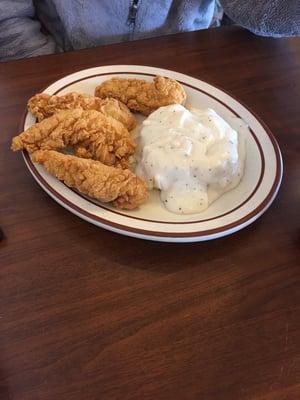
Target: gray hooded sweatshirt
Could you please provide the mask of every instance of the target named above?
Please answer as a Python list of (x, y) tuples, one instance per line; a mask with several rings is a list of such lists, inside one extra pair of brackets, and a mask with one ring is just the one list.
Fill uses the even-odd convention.
[(292, 36), (300, 34), (300, 0), (218, 0), (162, 0), (0, 0), (0, 61), (52, 53), (58, 51), (65, 51), (112, 43), (180, 32), (203, 29), (213, 26), (217, 26), (221, 15), (219, 2), (227, 15), (236, 23), (260, 35), (277, 37), (282, 36)]

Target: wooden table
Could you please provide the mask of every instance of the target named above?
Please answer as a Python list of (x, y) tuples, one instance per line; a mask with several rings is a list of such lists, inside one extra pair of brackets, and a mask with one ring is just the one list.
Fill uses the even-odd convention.
[[(1, 132), (0, 199), (1, 225), (7, 238), (0, 243), (0, 398), (17, 400), (56, 399), (120, 399), (271, 400), (300, 399), (300, 363), (299, 204), (300, 42), (298, 38), (277, 40), (257, 37), (239, 28), (225, 28), (103, 47), (0, 64), (0, 110)], [(205, 243), (182, 245), (154, 243), (120, 236), (86, 223), (59, 206), (36, 184), (25, 166), (21, 154), (13, 154), (9, 149), (11, 139), (17, 132), (27, 99), (42, 88), (67, 74), (88, 67), (121, 63), (149, 65), (167, 68), (186, 73), (223, 87), (248, 105), (270, 126), (282, 149), (285, 169), (283, 184), (275, 202), (261, 219), (242, 231), (225, 238)]]

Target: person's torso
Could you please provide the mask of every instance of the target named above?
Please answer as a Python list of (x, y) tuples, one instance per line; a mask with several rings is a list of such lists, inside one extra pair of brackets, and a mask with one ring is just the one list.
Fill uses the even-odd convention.
[(185, 31), (190, 31), (207, 28), (211, 26), (215, 12), (215, 0), (63, 0), (37, 0), (35, 4), (37, 15), (44, 27), (54, 38), (57, 44), (64, 50), (78, 49), (117, 42)]

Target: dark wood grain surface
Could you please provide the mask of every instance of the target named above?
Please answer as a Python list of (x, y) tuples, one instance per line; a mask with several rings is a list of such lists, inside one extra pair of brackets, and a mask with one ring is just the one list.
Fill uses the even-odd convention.
[[(238, 28), (226, 28), (193, 33), (184, 34), (0, 64), (0, 224), (6, 237), (0, 244), (0, 399), (26, 400), (47, 399), (98, 399), (269, 400), (300, 399), (300, 237), (299, 222), (300, 40), (260, 38)], [(270, 127), (279, 142), (284, 158), (284, 180), (277, 199), (262, 218), (244, 230), (226, 238), (205, 243), (182, 245), (148, 242), (117, 235), (84, 222), (58, 205), (36, 184), (25, 166), (20, 154), (13, 154), (9, 149), (11, 139), (17, 132), (27, 99), (42, 88), (67, 74), (89, 67), (110, 64), (139, 64), (168, 68), (197, 77), (224, 88), (252, 108)]]

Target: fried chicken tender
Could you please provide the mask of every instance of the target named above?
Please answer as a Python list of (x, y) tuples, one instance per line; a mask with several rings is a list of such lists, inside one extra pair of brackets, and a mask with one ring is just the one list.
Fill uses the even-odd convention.
[(112, 97), (124, 103), (131, 110), (140, 112), (145, 115), (148, 115), (160, 107), (172, 104), (184, 104), (186, 100), (186, 94), (182, 86), (175, 80), (156, 75), (153, 82), (149, 82), (144, 80), (135, 79), (113, 78), (104, 82), (95, 88), (95, 96), (102, 98)]
[(13, 138), (11, 147), (13, 151), (25, 149), (30, 153), (39, 150), (56, 150), (71, 146), (79, 156), (87, 158), (92, 158), (100, 161), (107, 165), (112, 165), (119, 164), (123, 167), (126, 167), (129, 156), (134, 153), (136, 146), (127, 129), (119, 122), (113, 118), (94, 110), (85, 111), (81, 109), (62, 111), (34, 125), (19, 135)]
[(37, 117), (39, 122), (46, 118), (47, 118), (60, 111), (81, 108), (84, 110), (95, 110), (103, 113), (103, 114), (114, 118), (123, 124), (129, 131), (136, 127), (136, 120), (125, 105), (117, 100), (112, 98), (101, 99), (90, 95), (72, 92), (62, 96), (52, 95), (44, 93), (37, 94), (28, 100), (28, 109), (33, 115)]
[(103, 202), (113, 202), (113, 205), (121, 209), (134, 209), (147, 200), (148, 196), (148, 190), (145, 182), (140, 179), (129, 170), (124, 170), (113, 167), (106, 166), (100, 162), (89, 159), (83, 159), (70, 155), (63, 154), (55, 151), (42, 151), (41, 150), (32, 154), (32, 160), (43, 165), (47, 172), (64, 182), (67, 186), (72, 187), (89, 196), (97, 199)]

